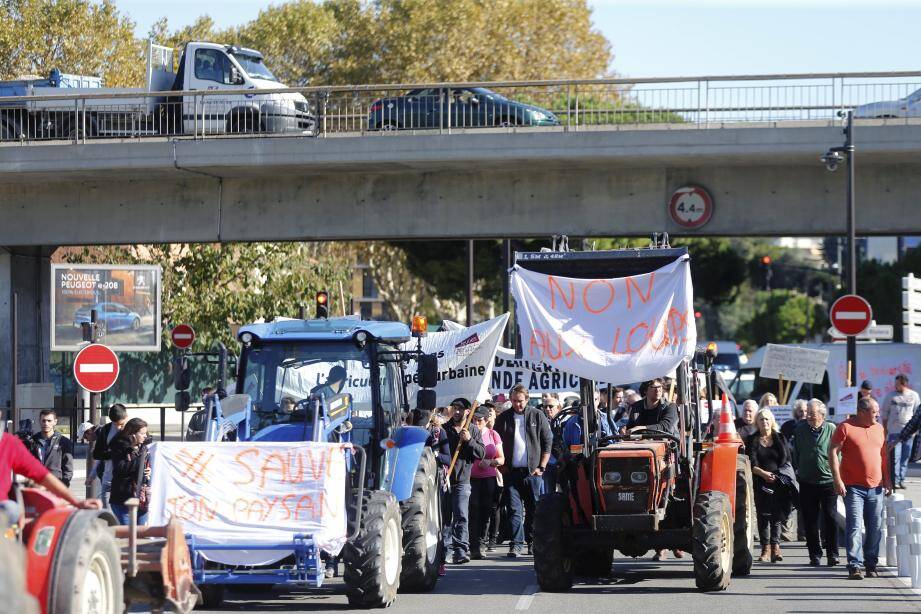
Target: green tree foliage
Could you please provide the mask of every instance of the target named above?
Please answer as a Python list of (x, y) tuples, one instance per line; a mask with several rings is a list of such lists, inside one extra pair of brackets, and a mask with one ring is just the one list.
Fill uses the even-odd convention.
[(134, 22), (129, 18), (119, 13), (113, 1), (107, 0), (98, 3), (87, 0), (0, 0), (0, 79), (8, 79), (28, 74), (46, 76), (54, 67), (68, 73), (102, 76), (108, 86), (122, 86), (137, 85), (142, 82), (145, 69), (143, 45), (134, 38)]
[(816, 301), (801, 293), (794, 290), (775, 290), (768, 292), (757, 291), (752, 294), (751, 318), (739, 327), (736, 333), (736, 340), (750, 350), (768, 343), (787, 343), (802, 342), (810, 339), (817, 334), (822, 334), (828, 325), (824, 306)]

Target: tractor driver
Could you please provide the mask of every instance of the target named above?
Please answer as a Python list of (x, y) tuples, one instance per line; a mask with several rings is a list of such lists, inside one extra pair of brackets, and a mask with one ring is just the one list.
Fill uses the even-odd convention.
[(311, 390), (311, 394), (321, 395), (327, 399), (342, 392), (345, 387), (347, 376), (347, 371), (342, 365), (336, 365), (331, 368), (325, 384), (318, 385)]
[(78, 501), (61, 481), (49, 472), (45, 466), (29, 452), (20, 439), (0, 430), (0, 515), (5, 516), (4, 520), (10, 526), (18, 525), (20, 512), (16, 503), (9, 499), (13, 474), (19, 474), (43, 486), (53, 494), (76, 507), (84, 509), (101, 509), (101, 502), (97, 499)]
[(645, 397), (630, 406), (628, 423), (623, 430), (624, 434), (644, 429), (656, 430), (677, 435), (679, 418), (677, 406), (665, 399), (664, 382), (663, 378), (656, 378), (646, 383), (645, 392)]

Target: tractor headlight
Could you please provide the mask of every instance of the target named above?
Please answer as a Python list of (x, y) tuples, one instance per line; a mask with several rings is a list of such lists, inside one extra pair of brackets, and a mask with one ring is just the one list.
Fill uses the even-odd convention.
[(631, 482), (638, 484), (642, 484), (647, 482), (648, 478), (648, 474), (643, 471), (634, 471), (630, 473)]
[(612, 471), (610, 472), (605, 472), (602, 477), (602, 484), (618, 484), (621, 482), (622, 476), (620, 472)]
[(241, 341), (245, 344), (248, 344), (252, 342), (253, 338), (253, 337), (252, 333), (248, 332), (243, 332), (240, 337)]

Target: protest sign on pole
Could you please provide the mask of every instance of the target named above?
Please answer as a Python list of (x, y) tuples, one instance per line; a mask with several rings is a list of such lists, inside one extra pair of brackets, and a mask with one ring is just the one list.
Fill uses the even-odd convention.
[[(346, 474), (344, 444), (308, 442), (157, 442), (151, 446), (152, 474), (151, 478), (150, 525), (165, 525), (172, 516), (181, 520), (186, 534), (194, 537), (198, 545), (247, 544), (257, 545), (292, 544), (296, 534), (310, 535), (319, 548), (336, 556), (346, 541), (347, 516), (344, 495)], [(273, 563), (291, 554), (293, 550), (204, 550), (203, 555), (209, 560), (230, 565), (261, 565)]]
[[(473, 326), (427, 334), (422, 340), (422, 350), (427, 353), (434, 353), (438, 359), (438, 383), (435, 389), (438, 405), (447, 405), (454, 399), (460, 397), (482, 401), (489, 397), (490, 383), (496, 355), (509, 314), (503, 314), (497, 317)], [(406, 371), (408, 396), (412, 399), (417, 391), (415, 363), (410, 363)], [(416, 349), (416, 339), (403, 345), (404, 350)]]
[(634, 382), (659, 377), (675, 369), (681, 361), (692, 357), (697, 342), (692, 303), (693, 294), (688, 259), (686, 255), (650, 273), (619, 278), (599, 279), (580, 279), (541, 274), (516, 266), (511, 271), (511, 289), (516, 302), (516, 315), (520, 330), (523, 357), (534, 362), (542, 362), (567, 373), (598, 381)]
[(818, 384), (822, 384), (829, 355), (828, 351), (803, 348), (793, 346), (773, 344), (768, 343), (766, 349), (759, 375), (763, 378), (776, 379), (782, 378), (787, 381), (797, 381)]

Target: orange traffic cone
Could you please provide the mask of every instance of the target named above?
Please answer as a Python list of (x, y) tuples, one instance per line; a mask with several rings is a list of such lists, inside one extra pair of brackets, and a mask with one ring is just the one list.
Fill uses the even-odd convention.
[(729, 443), (742, 442), (737, 432), (731, 415), (730, 414), (728, 400), (724, 392), (722, 399), (722, 406), (720, 416), (719, 425), (715, 441)]

